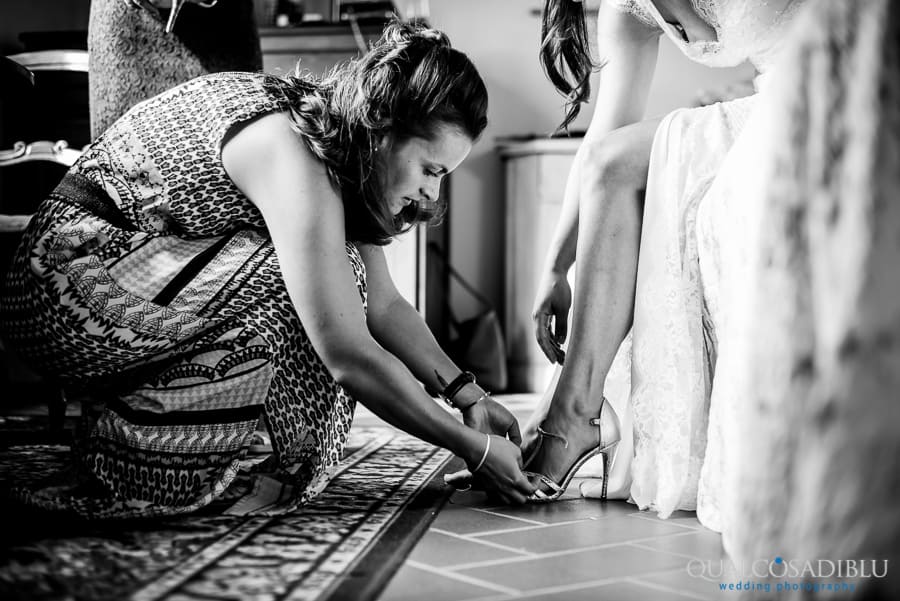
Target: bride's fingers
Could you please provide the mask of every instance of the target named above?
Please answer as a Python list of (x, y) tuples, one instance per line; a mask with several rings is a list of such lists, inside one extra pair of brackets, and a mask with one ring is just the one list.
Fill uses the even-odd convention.
[(559, 312), (555, 317), (555, 335), (554, 340), (558, 348), (565, 342), (568, 334), (568, 316), (566, 312)]
[(558, 346), (556, 344), (550, 326), (550, 316), (545, 313), (540, 313), (534, 317), (535, 331), (535, 337), (540, 349), (550, 362), (556, 362)]

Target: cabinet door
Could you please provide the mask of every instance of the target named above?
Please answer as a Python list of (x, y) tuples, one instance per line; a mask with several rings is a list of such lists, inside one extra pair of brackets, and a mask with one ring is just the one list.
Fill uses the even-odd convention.
[(414, 306), (420, 313), (424, 313), (424, 241), (425, 235), (422, 227), (418, 227), (400, 236), (393, 242), (384, 248), (385, 255), (391, 275), (395, 285), (402, 296)]

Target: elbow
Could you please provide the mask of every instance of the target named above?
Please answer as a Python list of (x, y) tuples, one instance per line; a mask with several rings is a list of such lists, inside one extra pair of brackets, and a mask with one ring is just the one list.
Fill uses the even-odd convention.
[(327, 345), (321, 354), (321, 359), (334, 380), (349, 393), (355, 396), (362, 387), (365, 374), (371, 373), (376, 362), (375, 354), (369, 349), (369, 345), (361, 344), (357, 341), (349, 343), (335, 343)]
[(343, 388), (349, 390), (353, 389), (355, 384), (354, 377), (357, 371), (350, 362), (338, 362), (325, 360), (325, 364), (334, 381)]
[(332, 349), (330, 352), (323, 353), (322, 360), (331, 376), (340, 386), (349, 390), (355, 388), (356, 376), (363, 368), (361, 358), (357, 357), (355, 353)]

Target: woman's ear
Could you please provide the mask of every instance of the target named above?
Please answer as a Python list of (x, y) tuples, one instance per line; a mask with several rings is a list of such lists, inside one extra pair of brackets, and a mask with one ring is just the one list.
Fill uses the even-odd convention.
[(375, 149), (376, 153), (383, 154), (390, 149), (393, 143), (393, 136), (387, 133), (382, 135), (381, 135), (376, 144)]

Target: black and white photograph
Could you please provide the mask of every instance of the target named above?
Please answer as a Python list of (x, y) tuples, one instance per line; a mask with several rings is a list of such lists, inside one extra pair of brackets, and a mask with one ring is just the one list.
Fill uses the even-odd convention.
[(11, 601), (889, 601), (900, 599), (900, 0), (1, 0), (0, 25), (0, 598)]

